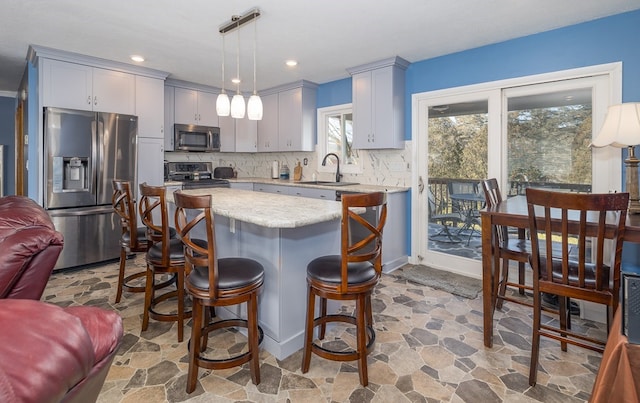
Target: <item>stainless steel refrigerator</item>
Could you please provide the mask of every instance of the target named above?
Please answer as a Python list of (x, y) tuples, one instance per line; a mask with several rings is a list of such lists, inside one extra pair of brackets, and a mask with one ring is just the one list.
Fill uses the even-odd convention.
[(111, 206), (112, 179), (130, 180), (136, 187), (137, 151), (137, 116), (53, 108), (44, 108), (44, 148), (45, 165), (44, 206), (52, 219), (56, 229), (64, 235), (64, 247), (54, 270), (81, 266), (118, 258), (120, 249), (119, 242), (121, 231), (120, 223)]

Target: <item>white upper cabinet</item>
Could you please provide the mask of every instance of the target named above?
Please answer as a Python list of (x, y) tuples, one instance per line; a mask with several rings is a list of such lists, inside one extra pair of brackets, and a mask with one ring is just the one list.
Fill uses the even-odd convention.
[(353, 147), (357, 149), (371, 149), (404, 148), (404, 105), (405, 71), (410, 62), (398, 57), (394, 57), (375, 63), (359, 66), (348, 70), (352, 77), (353, 99)]
[(258, 121), (250, 120), (246, 116), (241, 119), (235, 119), (230, 116), (224, 117), (219, 117), (221, 135), (221, 152), (257, 152), (257, 129)]
[(164, 109), (165, 105), (164, 98), (164, 80), (142, 76), (135, 76), (136, 100), (136, 111), (135, 113), (138, 117), (138, 136), (140, 137), (164, 139), (165, 135), (165, 126)]
[(306, 82), (303, 82), (301, 86), (279, 92), (278, 117), (279, 130), (278, 137), (279, 151), (313, 151), (316, 138), (315, 134), (316, 128), (316, 91), (317, 85)]
[(48, 59), (41, 59), (42, 66), (43, 106), (48, 106), (83, 110), (129, 114), (135, 114), (135, 75), (118, 71), (93, 67), (85, 65)]
[(217, 94), (185, 88), (176, 87), (174, 100), (175, 104), (175, 123), (182, 124), (190, 124), (204, 126), (210, 126), (217, 127), (220, 123), (216, 111), (216, 104)]
[(273, 93), (262, 97), (263, 105), (263, 118), (258, 124), (258, 151), (313, 151), (316, 138), (315, 134), (316, 126), (316, 93), (317, 85), (306, 80), (280, 87)]
[(258, 121), (249, 119), (246, 116), (242, 119), (235, 119), (235, 152), (257, 152), (257, 125)]
[(263, 119), (257, 122), (258, 138), (258, 152), (267, 152), (278, 151), (278, 123), (279, 119), (278, 98), (278, 92), (272, 94), (261, 96), (263, 107)]

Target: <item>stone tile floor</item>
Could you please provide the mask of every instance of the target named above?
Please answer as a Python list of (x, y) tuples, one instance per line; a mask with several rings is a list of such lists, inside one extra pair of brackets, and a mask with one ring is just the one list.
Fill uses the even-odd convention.
[[(301, 351), (281, 361), (266, 352), (261, 352), (261, 384), (252, 384), (247, 366), (215, 372), (200, 369), (197, 389), (190, 396), (185, 393), (187, 344), (190, 327), (185, 326), (185, 341), (178, 343), (175, 324), (152, 321), (145, 333), (140, 330), (143, 294), (125, 293), (119, 305), (114, 303), (117, 272), (117, 263), (70, 272), (53, 274), (42, 299), (63, 306), (79, 304), (97, 306), (118, 311), (124, 320), (125, 336), (97, 402), (234, 402), (241, 401), (264, 402), (580, 402), (588, 400), (601, 358), (599, 354), (571, 346), (564, 354), (558, 343), (542, 338), (540, 359), (541, 363), (537, 387), (528, 387), (531, 330), (529, 308), (506, 302), (502, 312), (496, 312), (494, 348), (484, 348), (482, 333), (482, 297), (470, 300), (402, 280), (392, 274), (384, 275), (375, 292), (373, 306), (377, 336), (375, 348), (369, 358), (369, 387), (360, 387), (355, 362), (332, 362), (313, 356), (309, 373), (300, 372)], [(345, 340), (352, 340), (351, 329), (336, 327), (326, 336), (329, 341), (340, 336)], [(604, 335), (603, 325), (577, 320), (573, 325)], [(143, 259), (128, 260), (128, 271), (144, 267)], [(225, 345), (234, 348), (235, 340), (225, 339)], [(345, 305), (342, 309), (349, 312), (353, 306)]]

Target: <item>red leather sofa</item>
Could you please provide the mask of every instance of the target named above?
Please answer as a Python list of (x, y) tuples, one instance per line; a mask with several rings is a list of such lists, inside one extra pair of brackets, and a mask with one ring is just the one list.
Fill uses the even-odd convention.
[(122, 319), (116, 312), (88, 306), (73, 306), (65, 308), (39, 301), (63, 246), (63, 236), (56, 231), (45, 210), (31, 199), (20, 196), (0, 197), (0, 402), (95, 402), (122, 340), (123, 332)]

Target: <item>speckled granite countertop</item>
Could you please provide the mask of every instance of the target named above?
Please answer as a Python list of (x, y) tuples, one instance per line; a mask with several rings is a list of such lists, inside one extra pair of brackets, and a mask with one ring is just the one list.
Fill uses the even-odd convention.
[(384, 191), (388, 193), (401, 192), (409, 191), (407, 187), (397, 187), (361, 184), (348, 185), (342, 186), (315, 184), (307, 184), (299, 182), (295, 182), (292, 180), (286, 180), (262, 178), (253, 177), (255, 178), (245, 178), (229, 179), (230, 182), (242, 183), (245, 182), (268, 184), (289, 186), (340, 190), (354, 192), (371, 192)]
[[(341, 209), (341, 203), (331, 200), (325, 200), (259, 192), (238, 189), (222, 188), (202, 188), (182, 191), (187, 194), (199, 195), (208, 194), (212, 195), (212, 209), (215, 214), (270, 228), (296, 228), (327, 221), (340, 219), (342, 214)], [(167, 196), (168, 201), (174, 202), (173, 194), (168, 191)]]

